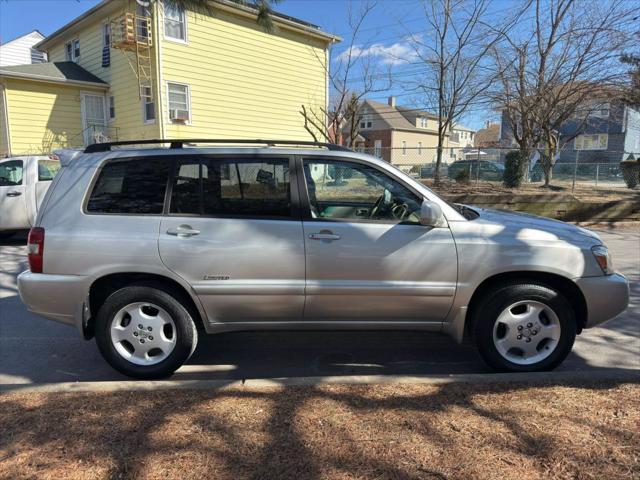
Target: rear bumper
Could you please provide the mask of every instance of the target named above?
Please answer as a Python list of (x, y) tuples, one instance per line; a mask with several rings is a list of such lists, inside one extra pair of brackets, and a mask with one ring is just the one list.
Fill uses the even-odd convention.
[(619, 273), (605, 276), (580, 278), (575, 280), (584, 295), (586, 301), (588, 314), (585, 328), (589, 328), (600, 324), (615, 317), (627, 309), (629, 301), (629, 287), (627, 279)]
[(36, 274), (28, 270), (18, 275), (18, 285), (20, 296), (23, 302), (31, 312), (49, 319), (75, 326), (82, 332), (83, 309), (84, 301), (87, 295), (86, 277), (82, 276), (66, 275)]

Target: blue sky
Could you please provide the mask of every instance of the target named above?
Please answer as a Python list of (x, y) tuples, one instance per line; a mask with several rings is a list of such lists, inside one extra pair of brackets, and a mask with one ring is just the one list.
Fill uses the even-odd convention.
[[(100, 0), (0, 0), (0, 41), (3, 43), (34, 29), (40, 30), (44, 35), (48, 35), (93, 6)], [(360, 38), (366, 44), (377, 44), (379, 55), (377, 59), (382, 62), (391, 63), (384, 53), (388, 51), (401, 54), (410, 52), (406, 40), (408, 33), (420, 28), (424, 24), (419, 0), (378, 0), (378, 5), (368, 17)], [(320, 26), (324, 30), (342, 36), (349, 35), (348, 14), (349, 6), (356, 11), (361, 5), (361, 0), (284, 0), (276, 9), (282, 13), (296, 17)], [(376, 100), (383, 101), (391, 94), (398, 95), (398, 103), (413, 104), (414, 98), (403, 89), (400, 80), (407, 77), (402, 73), (409, 67), (398, 65), (391, 65), (394, 76), (394, 83), (389, 91), (378, 92), (370, 96)], [(473, 111), (462, 122), (473, 128), (480, 128), (491, 112)], [(495, 4), (503, 9), (509, 6), (510, 0), (498, 0)], [(338, 44), (332, 53), (334, 57), (344, 51), (345, 47)]]

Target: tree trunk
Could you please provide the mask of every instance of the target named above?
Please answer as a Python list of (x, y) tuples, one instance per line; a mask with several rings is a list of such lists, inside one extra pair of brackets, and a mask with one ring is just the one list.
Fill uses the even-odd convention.
[(439, 185), (441, 180), (440, 172), (442, 160), (442, 153), (443, 151), (442, 147), (441, 142), (439, 139), (436, 154), (436, 165), (434, 175), (434, 183), (435, 185)]
[(530, 161), (530, 150), (527, 145), (519, 145), (519, 158), (518, 173), (520, 181), (524, 180), (529, 181), (531, 166), (529, 163)]
[(544, 153), (540, 152), (540, 155), (543, 169), (544, 177), (544, 187), (549, 187), (551, 182), (552, 176), (552, 154), (548, 149)]

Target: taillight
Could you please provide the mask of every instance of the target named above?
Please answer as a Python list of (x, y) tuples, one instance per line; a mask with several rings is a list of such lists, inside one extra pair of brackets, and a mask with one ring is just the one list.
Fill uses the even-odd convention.
[(27, 245), (28, 251), (28, 259), (31, 272), (36, 273), (42, 273), (43, 269), (43, 260), (44, 248), (45, 230), (41, 227), (32, 227), (29, 232)]

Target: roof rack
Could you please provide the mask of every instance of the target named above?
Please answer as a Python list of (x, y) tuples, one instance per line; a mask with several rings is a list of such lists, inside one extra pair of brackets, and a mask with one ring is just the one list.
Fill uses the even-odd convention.
[(310, 141), (276, 140), (244, 139), (145, 139), (143, 140), (134, 140), (110, 142), (91, 144), (85, 148), (84, 153), (94, 153), (111, 151), (112, 147), (116, 146), (137, 145), (162, 144), (170, 144), (170, 149), (176, 149), (183, 148), (184, 144), (194, 143), (254, 145), (256, 144), (269, 146), (270, 147), (279, 145), (302, 146), (313, 146), (326, 148), (332, 151), (351, 151), (348, 147), (335, 144)]

